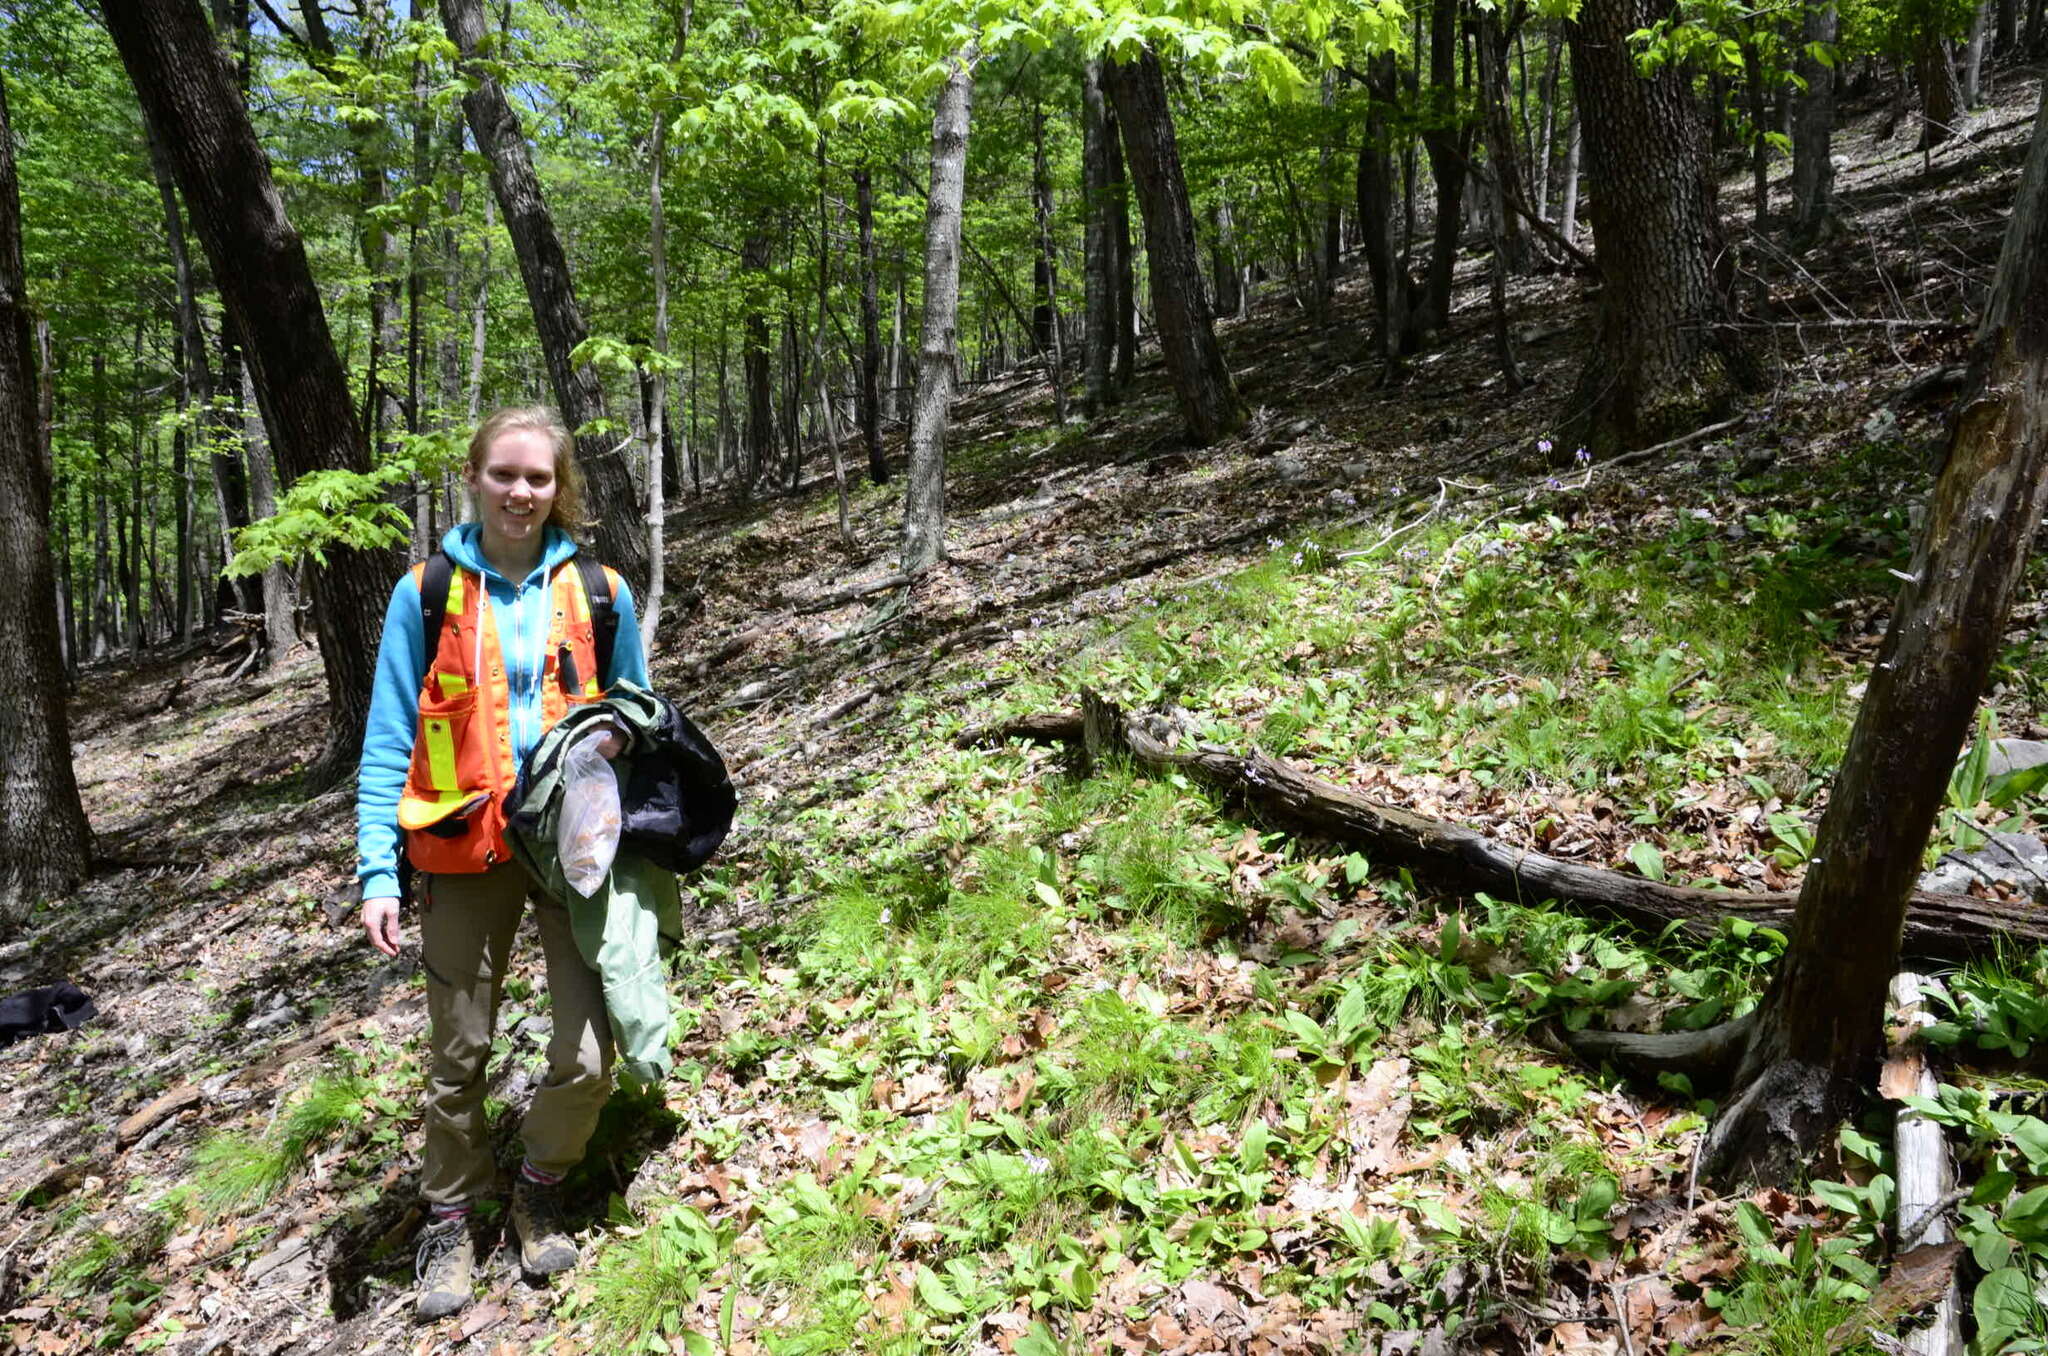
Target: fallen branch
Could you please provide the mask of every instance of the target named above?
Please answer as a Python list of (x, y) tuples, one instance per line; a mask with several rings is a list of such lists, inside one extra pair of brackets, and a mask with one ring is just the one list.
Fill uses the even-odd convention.
[(887, 574), (876, 579), (843, 588), (810, 600), (795, 604), (794, 611), (801, 615), (831, 610), (878, 593), (907, 586), (912, 581), (910, 576), (899, 571)]
[[(1671, 885), (1612, 870), (1576, 864), (1500, 842), (1475, 830), (1380, 803), (1258, 752), (1247, 755), (1181, 744), (1178, 731), (1162, 718), (1130, 716), (1092, 693), (1084, 693), (1082, 711), (1034, 715), (960, 736), (963, 745), (1015, 739), (1084, 746), (1091, 759), (1121, 754), (1149, 771), (1178, 771), (1278, 826), (1319, 836), (1365, 853), (1377, 863), (1422, 870), (1444, 884), (1526, 902), (1550, 899), (1656, 931), (1673, 926), (1702, 939), (1716, 935), (1724, 919), (1740, 919), (1783, 931), (1791, 924), (1797, 893), (1719, 891)], [(1960, 895), (1914, 894), (1905, 924), (1903, 953), (1951, 962), (1994, 952), (2001, 940), (2035, 944), (2048, 942), (2048, 915), (2035, 908)]]

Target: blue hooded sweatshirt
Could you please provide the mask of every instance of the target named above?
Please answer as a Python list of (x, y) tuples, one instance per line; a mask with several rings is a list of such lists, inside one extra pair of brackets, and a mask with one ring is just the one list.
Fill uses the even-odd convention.
[[(358, 875), (364, 899), (397, 896), (397, 808), (409, 768), (418, 722), (418, 698), (428, 665), (419, 588), (410, 569), (394, 587), (383, 626), (358, 781)], [(555, 526), (546, 527), (541, 564), (517, 584), (504, 578), (484, 559), (477, 524), (458, 524), (445, 535), (441, 547), (457, 566), (480, 575), (486, 582), (507, 673), (512, 751), (518, 765), (543, 736), (541, 682), (551, 618), (549, 583), (556, 568), (576, 554), (576, 542)], [(644, 687), (650, 686), (632, 595), (622, 579), (614, 602), (618, 623), (612, 656), (600, 681), (607, 690), (622, 679)]]

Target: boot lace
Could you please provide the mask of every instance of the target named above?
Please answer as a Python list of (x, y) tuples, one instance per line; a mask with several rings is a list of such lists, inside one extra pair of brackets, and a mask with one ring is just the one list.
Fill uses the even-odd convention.
[(416, 1254), (416, 1281), (427, 1282), (438, 1279), (462, 1241), (467, 1224), (466, 1220), (459, 1218), (435, 1223), (422, 1230)]

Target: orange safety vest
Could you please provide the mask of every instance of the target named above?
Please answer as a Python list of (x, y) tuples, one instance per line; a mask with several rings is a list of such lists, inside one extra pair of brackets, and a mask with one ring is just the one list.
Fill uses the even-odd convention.
[[(444, 621), (420, 689), (415, 739), (407, 778), (398, 806), (398, 819), (412, 866), (429, 873), (474, 874), (511, 859), (505, 833), (504, 800), (517, 780), (510, 726), (510, 690), (488, 590), (475, 572), (457, 567), (450, 575)], [(590, 603), (578, 569), (566, 564), (555, 569), (550, 585), (553, 603), (541, 692), (543, 730), (553, 726), (572, 706), (603, 697)], [(577, 690), (570, 694), (561, 663), (565, 653), (571, 657)], [(619, 594), (619, 577), (605, 569), (615, 599)], [(413, 567), (416, 586), (422, 582), (425, 565)]]

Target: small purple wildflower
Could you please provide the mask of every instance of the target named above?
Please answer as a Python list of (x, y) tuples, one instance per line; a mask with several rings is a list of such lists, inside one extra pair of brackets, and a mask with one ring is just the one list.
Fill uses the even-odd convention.
[(1554, 491), (1563, 488), (1562, 483), (1555, 477), (1546, 478), (1546, 486)]
[(1548, 437), (1538, 439), (1537, 446), (1537, 450), (1541, 453), (1547, 455), (1553, 450), (1553, 443)]
[(1575, 459), (1580, 465), (1589, 465), (1592, 460), (1592, 456), (1588, 449), (1582, 446), (1576, 450)]

